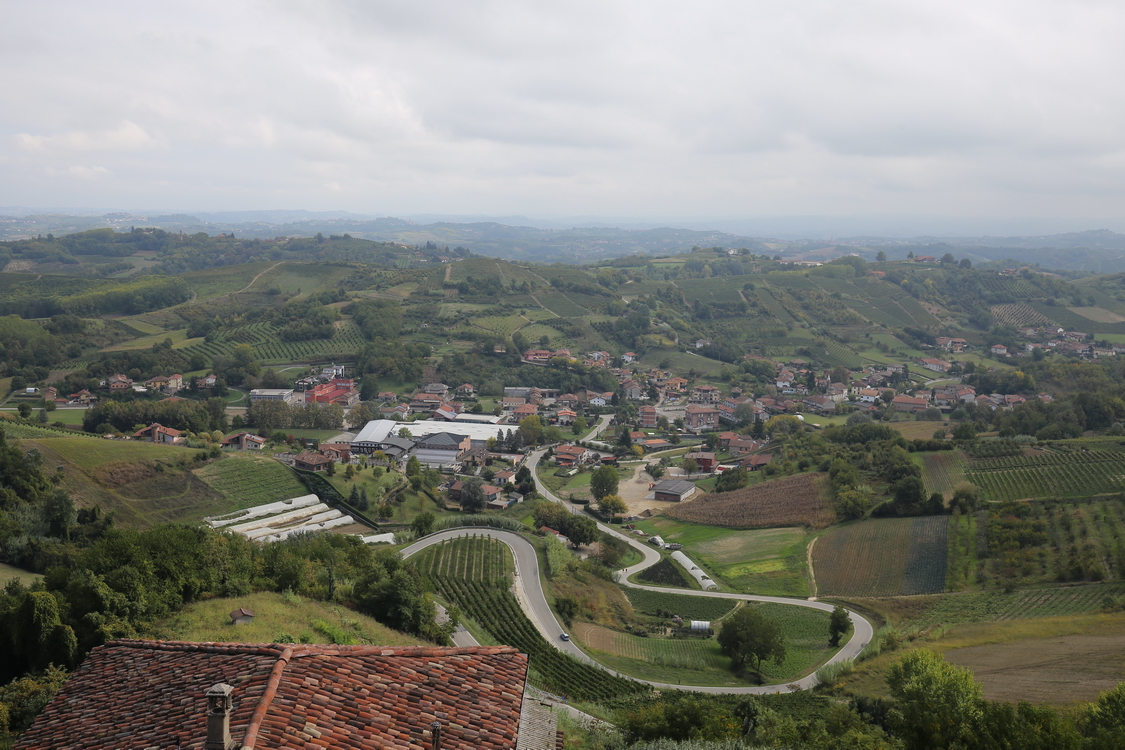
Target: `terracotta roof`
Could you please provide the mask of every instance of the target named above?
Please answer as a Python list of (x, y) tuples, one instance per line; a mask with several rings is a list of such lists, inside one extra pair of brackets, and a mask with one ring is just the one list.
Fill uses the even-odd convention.
[(165, 642), (122, 640), (95, 649), (15, 746), (19, 750), (72, 747), (94, 750), (125, 747), (202, 748), (207, 732), (206, 690), (219, 682), (234, 686), (230, 731), (239, 748), (310, 747), (416, 749), (429, 746), (429, 724), (441, 721), (443, 748), (515, 748), (529, 659), (512, 647), (452, 648)]

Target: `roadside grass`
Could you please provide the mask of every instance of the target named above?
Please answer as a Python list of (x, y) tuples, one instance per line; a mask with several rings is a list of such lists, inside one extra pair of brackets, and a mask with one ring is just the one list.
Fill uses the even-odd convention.
[(0, 587), (13, 579), (17, 579), (25, 586), (29, 585), (35, 581), (42, 579), (43, 575), (39, 574), (6, 564), (0, 562)]
[[(371, 618), (338, 605), (319, 602), (298, 596), (275, 593), (256, 593), (241, 597), (214, 599), (190, 605), (153, 626), (153, 634), (161, 639), (204, 642), (289, 643), (333, 643), (333, 634), (345, 633), (351, 643), (393, 646), (428, 645), (425, 641), (383, 626)], [(251, 610), (256, 615), (251, 623), (236, 626), (232, 624), (228, 613), (241, 607)], [(318, 628), (317, 622), (328, 623), (329, 629)]]

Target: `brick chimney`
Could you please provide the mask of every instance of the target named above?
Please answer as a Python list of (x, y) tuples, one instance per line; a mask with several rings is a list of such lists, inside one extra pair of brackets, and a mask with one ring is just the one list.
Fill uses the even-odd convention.
[(220, 683), (213, 686), (206, 692), (207, 702), (207, 738), (204, 746), (205, 750), (232, 750), (237, 746), (230, 736), (230, 715), (233, 705), (232, 699), (233, 687), (227, 684)]

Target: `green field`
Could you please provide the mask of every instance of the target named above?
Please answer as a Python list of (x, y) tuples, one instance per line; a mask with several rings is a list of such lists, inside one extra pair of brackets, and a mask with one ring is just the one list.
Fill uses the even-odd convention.
[(927, 493), (939, 492), (943, 494), (947, 501), (951, 499), (954, 488), (958, 484), (966, 481), (962, 461), (963, 453), (959, 451), (941, 451), (930, 453), (914, 453), (915, 460), (921, 464), (923, 479)]
[(683, 595), (630, 587), (622, 587), (623, 592), (632, 604), (636, 612), (650, 616), (667, 618), (676, 614), (687, 620), (700, 620), (717, 621), (730, 614), (735, 608), (737, 603), (729, 599), (710, 597)]
[[(729, 659), (721, 654), (716, 639), (641, 637), (594, 626), (574, 629), (597, 660), (617, 670), (638, 678), (675, 684), (724, 685), (747, 684), (745, 680), (730, 672)], [(785, 682), (797, 679), (813, 671), (835, 651), (828, 646), (828, 613), (810, 608), (768, 603), (748, 603), (743, 606), (756, 608), (764, 616), (778, 625), (785, 637), (786, 657), (779, 665), (771, 662), (762, 664), (762, 675), (766, 682)]]
[(229, 499), (249, 507), (305, 495), (309, 492), (288, 467), (271, 458), (249, 454), (238, 454), (227, 456), (192, 472), (209, 486)]
[(1033, 456), (1013, 456), (973, 459), (965, 477), (983, 490), (986, 498), (995, 501), (1050, 497), (1087, 497), (1091, 495), (1125, 491), (1125, 450), (1074, 450), (1044, 452)]
[(809, 596), (805, 556), (806, 531), (799, 528), (736, 530), (678, 521), (660, 516), (639, 522), (637, 526), (651, 534), (659, 534), (666, 542), (683, 544), (685, 553), (718, 581), (739, 592), (784, 596)]
[(197, 295), (196, 302), (207, 301), (243, 289), (260, 273), (271, 267), (273, 263), (261, 262), (234, 266), (228, 266), (190, 272), (181, 275)]

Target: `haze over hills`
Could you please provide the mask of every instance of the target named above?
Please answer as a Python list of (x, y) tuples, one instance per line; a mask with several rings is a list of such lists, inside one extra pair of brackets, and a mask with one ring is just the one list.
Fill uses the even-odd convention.
[[(947, 252), (979, 262), (1002, 261), (1038, 265), (1045, 269), (1090, 273), (1113, 273), (1125, 270), (1125, 235), (1103, 228), (1054, 234), (994, 236), (968, 236), (949, 233), (902, 236), (895, 221), (882, 222), (891, 232), (820, 237), (830, 218), (812, 217), (772, 220), (776, 233), (729, 232), (735, 227), (769, 226), (771, 222), (719, 220), (710, 225), (696, 220), (662, 224), (633, 220), (614, 222), (592, 217), (536, 219), (520, 216), (491, 217), (430, 214), (403, 217), (374, 217), (348, 212), (288, 210), (211, 212), (170, 212), (52, 213), (17, 207), (0, 207), (0, 239), (11, 240), (51, 233), (61, 235), (102, 227), (125, 230), (133, 226), (152, 226), (185, 233), (232, 234), (241, 238), (271, 239), (278, 236), (348, 235), (363, 239), (423, 246), (462, 247), (478, 255), (525, 261), (580, 263), (636, 254), (671, 255), (690, 251), (692, 247), (744, 248), (802, 259), (825, 259), (852, 252), (873, 261), (881, 250), (894, 260), (914, 251), (940, 256)], [(878, 225), (879, 219), (862, 220), (850, 217), (835, 223)], [(1040, 221), (1028, 225), (1058, 224), (1062, 222)]]

